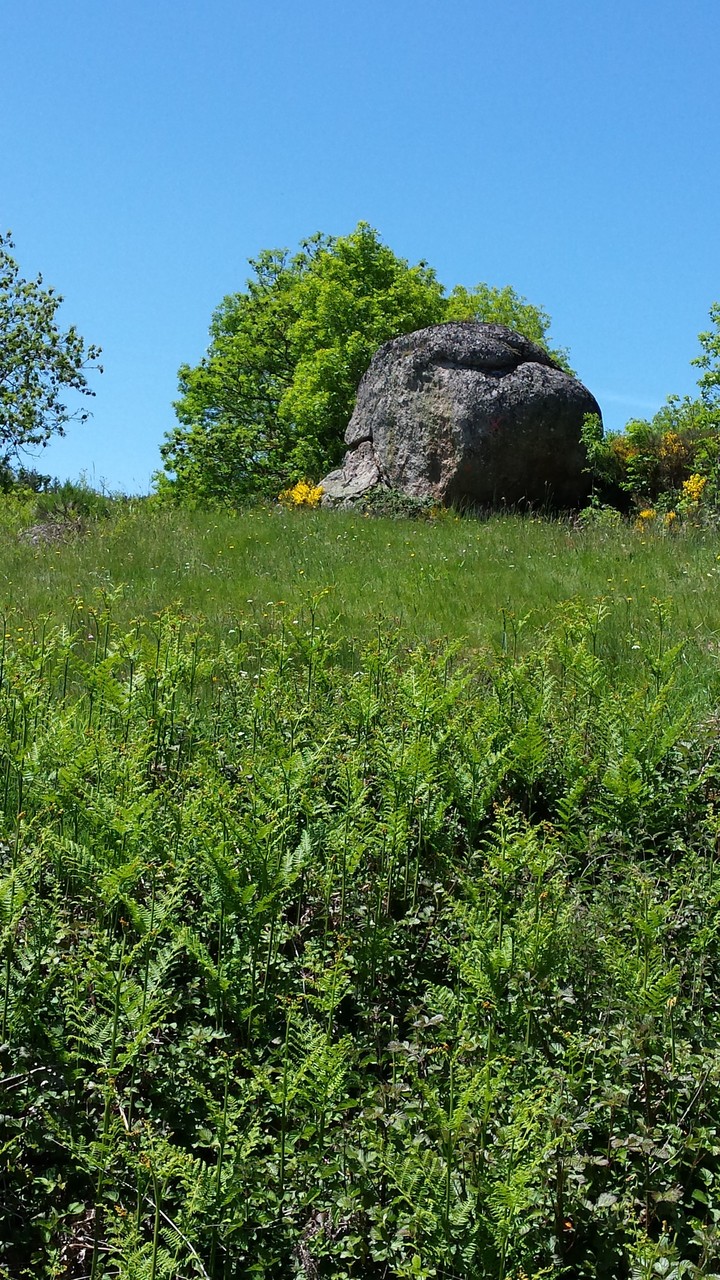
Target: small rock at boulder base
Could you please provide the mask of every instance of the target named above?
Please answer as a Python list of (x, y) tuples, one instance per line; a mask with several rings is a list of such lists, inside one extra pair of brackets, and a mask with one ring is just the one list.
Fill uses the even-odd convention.
[(491, 507), (509, 504), (571, 508), (582, 504), (590, 491), (580, 430), (586, 414), (601, 414), (594, 396), (575, 378), (565, 372), (541, 347), (503, 325), (466, 321), (436, 325), (390, 340), (377, 351), (359, 387), (354, 411), (345, 435), (347, 450), (341, 467), (322, 480), (324, 506), (352, 506), (379, 486), (440, 504)]

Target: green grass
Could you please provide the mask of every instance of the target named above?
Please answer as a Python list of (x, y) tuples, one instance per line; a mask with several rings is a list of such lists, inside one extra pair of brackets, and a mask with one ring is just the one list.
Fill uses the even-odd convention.
[(547, 622), (564, 600), (611, 604), (611, 622), (603, 631), (603, 642), (619, 653), (629, 635), (644, 637), (658, 600), (668, 602), (667, 624), (672, 642), (682, 640), (695, 661), (712, 652), (720, 633), (720, 540), (711, 532), (690, 530), (677, 536), (642, 535), (628, 526), (609, 531), (577, 529), (569, 523), (499, 516), (487, 521), (445, 519), (434, 523), (380, 520), (320, 512), (252, 511), (238, 516), (189, 514), (138, 505), (92, 527), (86, 534), (63, 545), (32, 545), (18, 540), (14, 529), (4, 534), (0, 572), (0, 610), (16, 609), (28, 618), (65, 616), (68, 599), (119, 590), (118, 617), (150, 616), (172, 605), (204, 620), (217, 639), (248, 620), (268, 626), (295, 616), (314, 602), (320, 623), (332, 622), (338, 634), (361, 639), (371, 635), (379, 618), (418, 640), (449, 638), (471, 649), (497, 643), (527, 618), (532, 631)]
[(31, 546), (16, 535), (27, 514), (5, 506), (2, 538), (0, 676), (0, 1280), (157, 1280), (303, 1277), (307, 1280), (654, 1280), (717, 1276), (720, 1269), (720, 877), (720, 757), (717, 715), (718, 551), (710, 533), (645, 537), (628, 527), (605, 532), (511, 517), (406, 524), (309, 512), (206, 516), (127, 506), (67, 544)]

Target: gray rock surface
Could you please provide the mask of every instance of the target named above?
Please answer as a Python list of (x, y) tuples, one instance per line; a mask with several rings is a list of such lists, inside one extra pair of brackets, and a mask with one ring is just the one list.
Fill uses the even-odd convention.
[(351, 506), (379, 485), (442, 504), (454, 503), (493, 506), (505, 503), (549, 503), (558, 507), (578, 506), (587, 495), (586, 459), (579, 435), (585, 413), (601, 413), (593, 395), (576, 379), (565, 373), (543, 349), (505, 326), (467, 321), (433, 326), (389, 341), (377, 351), (360, 385), (355, 408), (344, 439), (348, 447), (342, 466), (322, 480), (324, 506)]

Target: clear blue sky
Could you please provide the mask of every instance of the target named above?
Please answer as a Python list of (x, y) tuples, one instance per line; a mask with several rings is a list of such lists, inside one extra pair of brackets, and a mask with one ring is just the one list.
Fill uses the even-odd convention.
[(698, 332), (707, 327), (709, 305), (720, 298), (720, 136), (717, 95), (720, 39), (719, 0), (392, 0), (202, 0), (29, 0), (4, 7), (0, 107), (0, 224), (12, 230), (23, 275), (41, 273), (65, 295), (64, 319), (102, 347), (106, 374), (95, 380), (94, 419), (46, 449), (36, 465), (61, 477), (87, 474), (116, 490), (147, 492), (164, 432), (172, 426), (179, 364), (200, 360), (212, 311), (226, 293), (244, 287), (248, 259), (264, 248), (294, 245), (315, 231), (346, 234), (363, 218), (399, 256), (431, 263), (444, 284), (508, 283), (551, 314), (553, 341), (568, 347), (572, 364), (599, 400), (610, 429), (655, 411), (669, 394), (694, 391)]

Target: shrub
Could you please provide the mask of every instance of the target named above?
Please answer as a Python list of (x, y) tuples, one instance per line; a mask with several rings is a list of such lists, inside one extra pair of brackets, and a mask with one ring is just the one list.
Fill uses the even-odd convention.
[(278, 496), (279, 503), (289, 509), (307, 508), (314, 509), (319, 506), (322, 498), (323, 490), (322, 485), (316, 485), (307, 480), (301, 480), (294, 485), (282, 491)]

